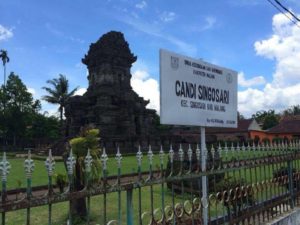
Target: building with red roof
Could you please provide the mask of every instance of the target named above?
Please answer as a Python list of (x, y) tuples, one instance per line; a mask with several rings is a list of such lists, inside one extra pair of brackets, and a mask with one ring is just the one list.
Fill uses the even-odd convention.
[(236, 141), (245, 142), (249, 140), (261, 140), (266, 137), (266, 133), (261, 128), (255, 119), (244, 119), (238, 121), (238, 125), (237, 128), (207, 128), (206, 131), (207, 135), (212, 136), (214, 136), (215, 141)]
[(296, 115), (298, 116), (287, 116), (282, 119), (279, 123), (279, 124), (273, 127), (266, 131), (268, 135), (268, 138), (271, 140), (275, 138), (279, 138), (286, 139), (290, 140), (296, 138), (300, 138), (300, 115)]

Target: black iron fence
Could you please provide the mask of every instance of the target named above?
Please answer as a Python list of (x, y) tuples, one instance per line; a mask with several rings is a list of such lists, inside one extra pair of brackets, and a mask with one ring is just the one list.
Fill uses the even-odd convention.
[[(133, 173), (127, 174), (122, 173), (123, 168), (122, 163), (126, 161), (118, 150), (115, 159), (110, 159), (104, 151), (99, 159), (102, 165), (102, 170), (98, 180), (91, 179), (92, 165), (98, 159), (93, 159), (89, 152), (83, 162), (85, 177), (83, 188), (79, 191), (74, 190), (74, 170), (76, 161), (71, 151), (66, 162), (68, 181), (67, 187), (61, 193), (53, 183), (52, 178), (55, 172), (55, 163), (50, 151), (45, 163), (48, 179), (48, 185), (40, 190), (32, 189), (32, 172), (43, 173), (43, 171), (34, 171), (34, 162), (31, 158), (30, 152), (24, 163), (27, 185), (26, 192), (22, 193), (17, 197), (12, 197), (12, 191), (6, 189), (9, 172), (13, 170), (4, 152), (0, 166), (2, 181), (2, 186), (0, 208), (2, 215), (2, 224), (12, 224), (6, 216), (8, 212), (26, 209), (26, 224), (34, 224), (31, 211), (33, 207), (47, 206), (47, 217), (42, 224), (59, 224), (53, 221), (53, 209), (59, 201), (69, 203), (64, 213), (68, 216), (63, 224), (75, 224), (74, 216), (71, 212), (72, 202), (77, 199), (84, 199), (87, 206), (87, 213), (84, 224), (213, 224), (263, 224), (289, 211), (300, 204), (300, 143), (295, 141), (288, 143), (261, 144), (257, 145), (252, 144), (231, 146), (214, 146), (201, 150), (197, 147), (184, 149), (180, 146), (177, 150), (171, 147), (168, 151), (161, 149), (154, 154), (150, 146), (144, 154), (140, 149), (136, 155), (136, 169)], [(117, 173), (113, 176), (108, 175), (108, 160), (116, 161), (113, 167)], [(202, 177), (207, 179), (208, 189), (207, 199), (202, 191)], [(206, 158), (206, 169), (201, 168), (201, 157)], [(203, 220), (205, 211), (207, 211), (207, 221)], [(97, 207), (95, 217), (93, 207)], [(93, 199), (97, 199), (95, 204)]]

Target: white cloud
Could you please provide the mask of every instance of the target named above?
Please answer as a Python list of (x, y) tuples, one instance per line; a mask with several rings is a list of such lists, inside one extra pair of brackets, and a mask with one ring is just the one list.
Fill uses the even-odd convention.
[(197, 23), (190, 24), (186, 26), (186, 30), (189, 32), (203, 32), (207, 30), (213, 29), (217, 22), (217, 18), (212, 16), (206, 16), (202, 18), (201, 17), (201, 21), (197, 21)]
[(66, 34), (62, 31), (55, 28), (49, 23), (46, 23), (45, 25), (46, 29), (54, 35), (60, 38), (61, 38), (77, 43), (84, 44), (85, 42), (84, 40), (73, 36), (70, 36)]
[[(299, 104), (300, 94), (300, 29), (283, 15), (285, 14), (277, 14), (273, 16), (272, 26), (273, 28), (273, 33), (269, 38), (255, 42), (254, 45), (257, 55), (273, 60), (275, 60), (276, 65), (274, 74), (273, 75), (273, 80), (265, 85), (261, 90), (259, 89), (249, 88), (238, 93), (238, 99), (239, 111), (244, 115), (249, 116), (259, 110), (276, 109), (278, 112), (292, 105)], [(249, 80), (245, 80), (243, 74), (238, 76), (242, 79), (239, 84), (249, 84)], [(263, 83), (263, 79), (259, 80)], [(250, 80), (258, 78), (251, 78)]]
[(58, 105), (54, 104), (51, 104), (46, 101), (41, 99), (42, 111), (47, 112), (48, 116), (54, 116), (59, 117)]
[(284, 87), (288, 85), (292, 85), (299, 82), (300, 74), (300, 29), (284, 16), (284, 14), (276, 14), (273, 18), (273, 35), (268, 39), (260, 41), (255, 42), (254, 46), (257, 54), (264, 57), (275, 60), (276, 62), (276, 70), (273, 76), (274, 79), (272, 83), (279, 87)]
[(249, 87), (262, 85), (266, 83), (266, 82), (263, 76), (258, 76), (248, 79), (245, 78), (244, 72), (240, 72), (238, 75), (238, 84), (242, 87)]
[(79, 88), (74, 94), (74, 95), (78, 95), (82, 96), (87, 90), (86, 88)]
[[(59, 106), (56, 104), (51, 104), (46, 101), (42, 99), (41, 98), (37, 92), (32, 88), (28, 88), (28, 91), (33, 94), (33, 97), (37, 99), (40, 99), (42, 107), (42, 111), (47, 112), (48, 116), (54, 116), (59, 117), (59, 109), (58, 111)], [(86, 91), (88, 89), (84, 88), (79, 88), (75, 93), (74, 95), (78, 95), (82, 96)]]
[(211, 29), (215, 24), (217, 20), (216, 19), (216, 18), (211, 16), (207, 16), (206, 18), (205, 16), (205, 22), (206, 22), (205, 26), (201, 29), (202, 31), (205, 30)]
[[(190, 56), (196, 56), (197, 51), (197, 47), (190, 43), (180, 39), (176, 36), (174, 36), (165, 31), (165, 27), (167, 27), (169, 22), (176, 18), (176, 14), (173, 12), (168, 12), (166, 11), (162, 13), (158, 12), (158, 16), (160, 20), (153, 20), (153, 18), (150, 20), (146, 20), (141, 17), (135, 12), (128, 12), (124, 13), (123, 8), (118, 6), (112, 6), (118, 12), (110, 13), (109, 14), (111, 17), (120, 22), (130, 26), (136, 30), (168, 42), (169, 43), (174, 45), (177, 49), (176, 52), (183, 53)], [(164, 13), (166, 14), (165, 18), (163, 17)], [(162, 20), (167, 20), (163, 23)]]
[(300, 83), (294, 85), (283, 88), (279, 88), (275, 87), (270, 84), (266, 85), (263, 90), (253, 89), (254, 88), (249, 88), (244, 91), (238, 92), (238, 104), (239, 110), (243, 115), (250, 116), (256, 112), (256, 111), (263, 110), (275, 109), (279, 112), (285, 109), (289, 106), (299, 104), (300, 94)]
[(36, 93), (36, 92), (34, 88), (29, 88), (31, 87), (27, 88), (28, 92), (32, 94), (34, 97)]
[(152, 24), (145, 22), (140, 19), (133, 18), (126, 16), (122, 17), (116, 16), (115, 18), (124, 23), (131, 26), (135, 29), (139, 31), (143, 32), (149, 35), (160, 38), (169, 42), (175, 45), (179, 50), (180, 51), (186, 54), (191, 56), (195, 56), (197, 51), (197, 48), (193, 45), (191, 45), (191, 44), (181, 40), (165, 32), (163, 32), (162, 28), (156, 24)]
[(85, 41), (79, 38), (78, 38), (71, 36), (66, 36), (66, 38), (74, 42), (79, 42), (77, 43), (84, 44), (85, 42)]
[(134, 6), (139, 9), (143, 9), (147, 7), (147, 2), (146, 1), (142, 1), (138, 3)]
[(148, 72), (144, 70), (136, 70), (132, 75), (131, 81), (131, 85), (132, 87), (135, 92), (146, 100), (150, 100), (150, 102), (147, 106), (147, 108), (155, 109), (159, 115), (159, 85), (156, 79), (150, 78), (150, 76)]
[(136, 18), (137, 20), (139, 17), (139, 15), (137, 13), (133, 12), (131, 12), (132, 17)]
[(13, 34), (12, 29), (7, 28), (0, 24), (0, 41), (9, 39), (9, 38), (13, 37)]
[(160, 16), (161, 21), (166, 22), (170, 22), (172, 21), (176, 18), (176, 14), (174, 12), (170, 12), (164, 11)]

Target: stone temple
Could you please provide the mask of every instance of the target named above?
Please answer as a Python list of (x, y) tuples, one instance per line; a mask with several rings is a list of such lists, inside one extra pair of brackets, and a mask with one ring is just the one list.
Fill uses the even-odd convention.
[(65, 112), (66, 120), (67, 137), (73, 137), (79, 134), (81, 128), (87, 126), (99, 128), (102, 143), (109, 150), (114, 151), (117, 145), (124, 151), (135, 151), (139, 144), (145, 145), (149, 139), (154, 139), (156, 132), (155, 125), (156, 111), (145, 108), (149, 102), (138, 96), (136, 92), (131, 88), (130, 80), (132, 76), (130, 71), (132, 64), (138, 59), (131, 51), (128, 44), (124, 38), (124, 35), (120, 32), (112, 31), (105, 34), (96, 42), (91, 44), (87, 54), (83, 57), (82, 62), (88, 67), (88, 80), (89, 84), (86, 93), (82, 96), (73, 96), (67, 103)]

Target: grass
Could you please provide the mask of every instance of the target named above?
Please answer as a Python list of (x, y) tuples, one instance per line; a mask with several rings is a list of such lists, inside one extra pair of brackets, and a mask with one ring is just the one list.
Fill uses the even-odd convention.
[[(271, 179), (273, 176), (273, 172), (282, 166), (286, 166), (286, 163), (282, 164), (275, 164), (272, 166), (260, 166), (250, 169), (243, 169), (240, 171), (228, 172), (225, 177), (233, 177), (237, 179), (244, 179), (248, 183), (257, 182)], [(8, 179), (8, 189), (16, 188), (20, 186), (24, 187), (26, 183), (24, 168), (24, 159), (9, 158), (12, 167)], [(91, 214), (92, 224), (103, 224), (103, 195), (91, 197)], [(69, 204), (68, 202), (53, 204), (52, 210), (53, 210), (52, 217), (54, 225), (61, 225), (66, 224), (68, 212)], [(33, 185), (34, 186), (47, 184), (48, 179), (44, 163), (45, 161), (35, 160), (35, 170), (32, 177)], [(107, 195), (107, 216), (108, 220), (118, 219), (118, 193), (111, 193)], [(47, 224), (48, 214), (48, 206), (41, 206), (43, 207), (31, 208), (31, 224)], [(7, 224), (11, 225), (18, 224), (24, 224), (26, 220), (26, 210), (21, 210), (7, 213)], [(137, 170), (137, 161), (135, 156), (125, 156), (122, 161), (122, 174), (136, 172)], [(151, 210), (151, 203), (150, 187), (144, 187), (142, 190), (142, 196), (141, 203), (143, 212), (147, 210), (148, 214)], [(153, 205), (154, 209), (161, 207), (161, 201), (162, 197), (160, 184), (153, 186)], [(133, 207), (135, 224), (138, 224), (138, 189), (133, 190)], [(117, 174), (117, 164), (115, 158), (109, 158), (108, 163), (108, 174), (113, 175)], [(121, 200), (122, 210), (121, 208), (122, 221), (126, 222), (126, 192), (121, 192)], [(172, 205), (172, 194), (165, 186), (165, 205)], [(65, 169), (62, 162), (57, 162), (55, 168), (55, 173), (59, 173), (66, 174)], [(211, 215), (223, 214), (226, 211), (219, 205), (217, 210), (215, 206), (211, 207)], [(257, 194), (256, 198), (260, 201), (270, 197), (270, 193), (267, 189), (263, 191), (265, 192)], [(149, 161), (146, 155), (144, 155), (142, 163), (142, 171), (149, 171)], [(174, 196), (174, 202), (182, 202), (190, 197), (189, 193), (184, 195), (185, 196), (177, 195)], [(153, 160), (153, 169), (158, 169), (160, 164), (159, 157), (156, 153)], [(284, 188), (281, 187), (274, 190), (273, 194), (279, 194), (285, 192)], [(165, 158), (164, 165), (166, 165), (167, 159), (166, 155)], [(248, 152), (245, 158), (251, 157)], [(298, 160), (296, 165), (299, 165)]]
[[(103, 195), (91, 197), (91, 220), (93, 225), (99, 224), (103, 224)], [(52, 207), (52, 219), (53, 225), (62, 225), (66, 224), (68, 212), (68, 202), (64, 202), (62, 203), (54, 204)], [(118, 220), (118, 193), (111, 193), (107, 195), (107, 220)], [(47, 224), (48, 214), (48, 206), (43, 206), (41, 207), (31, 208), (31, 224), (42, 225)], [(18, 210), (20, 211), (11, 212), (7, 213), (6, 220), (8, 225), (24, 224), (26, 220), (26, 210)], [(150, 187), (143, 187), (142, 190), (142, 199), (141, 197), (142, 212), (146, 212), (150, 213), (151, 209), (150, 202), (151, 197), (150, 192)], [(154, 209), (161, 208), (161, 186), (156, 184), (153, 188), (153, 203)], [(133, 192), (133, 204), (134, 220), (134, 224), (138, 224), (138, 191), (136, 188)], [(121, 218), (124, 224), (126, 224), (126, 193), (122, 191), (121, 196)], [(165, 189), (165, 205), (172, 205), (172, 195), (169, 190)], [(178, 195), (174, 195), (175, 202), (180, 202), (184, 200)], [(144, 219), (144, 221), (151, 219), (147, 216)], [(186, 196), (183, 197), (186, 199)], [(159, 214), (158, 217), (162, 214)]]
[[(20, 158), (8, 158), (9, 163), (10, 161), (11, 167), (10, 172), (7, 179), (7, 189), (13, 189), (22, 187), (26, 187), (26, 179), (24, 167), (24, 159)], [(35, 166), (34, 171), (32, 175), (32, 186), (48, 185), (48, 179), (47, 172), (45, 166), (45, 162), (42, 160), (34, 160)], [(127, 156), (122, 159), (122, 174), (137, 172), (137, 160), (135, 156)], [(115, 158), (109, 158), (107, 163), (107, 167), (108, 175), (117, 175), (117, 164)], [(55, 174), (67, 174), (63, 162), (60, 161), (55, 163)], [(141, 167), (143, 171), (149, 171), (149, 163), (148, 159), (146, 155), (144, 155)], [(160, 169), (160, 162), (159, 157), (156, 153), (153, 158), (153, 170)], [(167, 161), (167, 156), (165, 156), (164, 165), (166, 165)]]
[[(9, 162), (10, 162), (11, 166), (10, 172), (7, 179), (7, 186), (8, 190), (22, 187), (26, 187), (26, 179), (24, 167), (24, 159), (19, 158), (17, 159), (12, 159), (8, 158)], [(32, 186), (48, 185), (48, 179), (47, 172), (45, 166), (44, 161), (36, 160), (34, 160), (35, 166), (34, 173), (33, 171), (32, 178)], [(57, 162), (55, 165), (55, 173), (60, 173), (65, 174), (65, 170), (64, 165), (62, 162)]]
[[(137, 161), (136, 156), (127, 156), (123, 158), (122, 163), (122, 174), (137, 172)], [(116, 161), (114, 158), (110, 158), (108, 161), (108, 175), (116, 175), (117, 173)], [(142, 171), (149, 171), (149, 161), (147, 155), (144, 155), (142, 161), (141, 167)], [(160, 162), (159, 155), (157, 154), (155, 154), (153, 158), (153, 164), (152, 168), (153, 170), (157, 170), (160, 169)], [(164, 159), (164, 167), (166, 166), (167, 160), (167, 156), (165, 156)]]
[[(26, 185), (26, 178), (24, 168), (24, 159), (20, 158), (7, 158), (11, 165), (11, 169), (7, 181), (7, 189), (13, 189), (27, 186)], [(32, 186), (46, 185), (48, 182), (47, 172), (45, 167), (44, 160), (34, 160), (35, 168), (32, 177)], [(53, 212), (53, 225), (59, 225), (66, 224), (68, 212), (68, 202), (54, 204), (52, 208)], [(91, 198), (91, 217), (93, 221), (93, 224), (102, 224), (103, 218), (103, 214), (100, 213), (103, 208), (103, 196), (96, 196)], [(48, 206), (43, 206), (41, 207), (31, 208), (31, 224), (47, 224), (48, 212)], [(118, 198), (117, 193), (112, 193), (107, 195), (107, 203), (108, 201), (107, 209), (108, 215), (107, 214), (108, 220), (117, 219), (117, 206)], [(7, 213), (7, 224), (11, 225), (18, 224), (24, 224), (26, 220), (26, 210), (15, 211)], [(137, 172), (137, 161), (135, 156), (125, 156), (122, 161), (122, 174), (128, 173)], [(150, 206), (149, 202), (150, 196), (150, 191), (148, 187), (144, 188), (143, 187), (142, 200), (143, 211), (150, 211)], [(117, 175), (117, 164), (115, 158), (109, 158), (108, 163), (108, 175)], [(156, 185), (153, 192), (154, 206), (158, 208), (161, 203), (161, 197), (160, 186)], [(55, 173), (66, 174), (65, 168), (63, 162), (56, 162), (55, 167)], [(125, 223), (126, 207), (126, 193), (123, 192), (121, 196), (122, 202), (122, 217)], [(142, 161), (142, 171), (149, 171), (149, 162), (147, 157), (145, 154)], [(159, 155), (154, 155), (153, 160), (153, 169), (158, 169), (160, 165)], [(138, 192), (136, 189), (133, 194), (134, 202), (134, 210), (137, 211)], [(166, 202), (171, 203), (171, 195), (165, 187), (166, 195)], [(138, 216), (135, 214), (135, 219), (137, 223)], [(167, 161), (167, 155), (165, 158), (165, 165)]]

